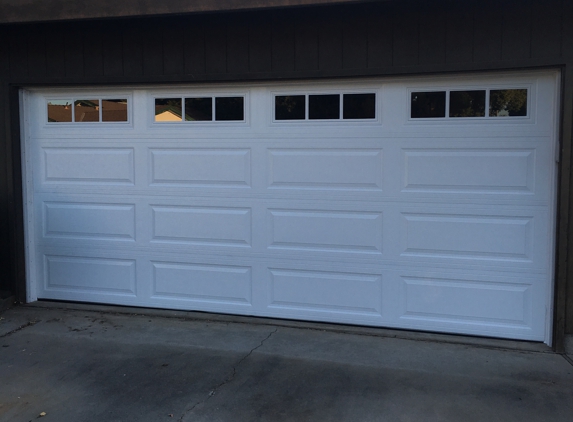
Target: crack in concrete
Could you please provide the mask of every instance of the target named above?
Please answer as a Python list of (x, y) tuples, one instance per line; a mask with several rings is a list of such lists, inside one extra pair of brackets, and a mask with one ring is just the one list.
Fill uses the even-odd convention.
[(183, 422), (185, 416), (192, 412), (196, 407), (207, 402), (210, 398), (214, 396), (219, 389), (223, 387), (227, 384), (231, 382), (235, 377), (237, 372), (237, 368), (256, 350), (263, 346), (264, 343), (274, 334), (279, 330), (277, 326), (273, 331), (268, 334), (268, 336), (261, 340), (260, 344), (250, 350), (249, 352), (233, 365), (232, 369), (232, 373), (220, 383), (213, 388), (209, 393), (206, 399), (200, 401), (195, 404), (190, 408), (183, 413), (178, 422)]
[(26, 328), (34, 325), (40, 321), (30, 321), (25, 324), (11, 331), (4, 334), (0, 335), (0, 338), (3, 338), (13, 334), (22, 330)]
[(573, 358), (570, 357), (566, 354), (561, 354), (561, 355), (569, 364), (573, 366)]

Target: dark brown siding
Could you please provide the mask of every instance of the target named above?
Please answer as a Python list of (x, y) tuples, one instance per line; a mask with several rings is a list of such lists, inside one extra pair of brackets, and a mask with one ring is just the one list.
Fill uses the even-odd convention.
[[(9, 160), (7, 156), (6, 150), (10, 135), (9, 131), (8, 97), (9, 62), (7, 58), (9, 54), (8, 43), (0, 43), (0, 167), (3, 171), (0, 172), (0, 266), (5, 269), (0, 276), (0, 291), (15, 291), (18, 285), (22, 284), (12, 271), (14, 267), (11, 261), (10, 256), (15, 249), (15, 245), (10, 242), (11, 231), (8, 222), (8, 211), (10, 207), (8, 195), (9, 186), (7, 165)], [(6, 28), (0, 27), (0, 39), (7, 39), (8, 33)]]
[(405, 0), (399, 1), (323, 7), (189, 16), (185, 17), (33, 24), (6, 27), (9, 34), (9, 59), (12, 84), (63, 83), (157, 82), (326, 77), (362, 75), (381, 75), (558, 65), (564, 64), (563, 37), (567, 27), (563, 18), (565, 0), (454, 1), (448, 0)]
[(13, 25), (0, 28), (0, 57), (0, 164), (4, 170), (0, 174), (0, 263), (6, 270), (0, 278), (0, 288), (16, 290), (23, 282), (21, 263), (23, 255), (21, 219), (22, 209), (17, 140), (17, 107), (9, 103), (10, 86), (65, 84), (112, 84), (263, 80), (396, 75), (546, 67), (558, 67), (564, 70), (562, 141), (559, 203), (555, 333), (558, 340), (565, 331), (573, 333), (573, 264), (573, 248), (568, 247), (573, 231), (568, 217), (573, 210), (570, 191), (573, 175), (570, 170), (573, 109), (573, 9), (571, 0), (431, 0), (396, 0), (313, 7), (166, 17)]
[[(562, 152), (560, 198), (562, 198), (559, 210), (561, 214), (559, 220), (564, 225), (558, 228), (558, 250), (557, 283), (556, 287), (557, 297), (556, 331), (558, 336), (562, 330), (569, 334), (573, 334), (573, 246), (573, 224), (569, 223), (568, 217), (573, 214), (573, 171), (571, 171), (573, 124), (573, 27), (573, 1), (567, 0), (563, 4), (563, 9), (559, 11), (562, 15), (561, 53), (567, 64), (565, 71), (563, 95)], [(560, 314), (559, 309), (565, 309), (565, 315)], [(565, 322), (560, 322), (563, 317)]]
[(369, 0), (224, 0), (170, 0), (166, 1), (148, 0), (106, 0), (88, 1), (66, 0), (0, 0), (0, 23), (13, 23), (105, 18), (168, 15), (203, 12), (218, 12), (236, 10), (252, 10), (285, 7), (313, 6), (340, 3), (357, 3)]

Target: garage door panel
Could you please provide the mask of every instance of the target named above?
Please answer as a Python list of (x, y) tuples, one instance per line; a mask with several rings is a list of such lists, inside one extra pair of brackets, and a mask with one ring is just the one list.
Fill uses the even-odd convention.
[(497, 283), (486, 280), (472, 279), (459, 279), (428, 277), (402, 277), (404, 292), (404, 305), (401, 319), (444, 320), (452, 322), (465, 323), (487, 322), (491, 324), (529, 326), (531, 317), (531, 285), (520, 283)]
[(270, 297), (269, 308), (280, 309), (286, 312), (306, 311), (316, 313), (343, 313), (356, 314), (380, 317), (382, 310), (382, 274), (371, 274), (293, 269), (283, 268), (269, 268), (269, 293)]
[(247, 306), (251, 306), (252, 288), (252, 272), (251, 267), (239, 266), (168, 262), (155, 261), (150, 263), (153, 267), (152, 290), (152, 299), (168, 298), (192, 302), (203, 302)]
[(285, 209), (273, 208), (268, 210), (268, 249), (288, 249), (302, 252), (309, 250), (324, 252), (370, 254), (382, 254), (382, 212), (373, 212), (315, 209)]
[(126, 259), (95, 257), (45, 255), (43, 260), (45, 291), (52, 291), (83, 292), (113, 295), (136, 296), (136, 259)]
[(213, 245), (248, 248), (252, 246), (252, 213), (250, 208), (222, 207), (179, 206), (151, 205), (152, 215), (151, 227), (153, 231), (151, 242), (162, 242), (185, 243), (197, 245)]
[(475, 259), (532, 262), (533, 258), (533, 217), (501, 216), (457, 214), (402, 213), (404, 224), (403, 240), (404, 244), (402, 256), (428, 256)]
[(42, 182), (48, 184), (95, 184), (118, 185), (135, 185), (134, 150), (130, 148), (52, 148), (44, 147), (42, 151), (43, 162)]
[(447, 192), (466, 193), (530, 195), (534, 194), (535, 182), (535, 149), (521, 149), (507, 150), (493, 149), (489, 150), (481, 149), (454, 150), (450, 149), (403, 149), (404, 161), (404, 180), (403, 191), (418, 192)]
[(228, 149), (224, 148), (214, 149), (191, 148), (179, 149), (164, 149), (154, 148), (149, 150), (150, 170), (149, 178), (151, 186), (188, 186), (195, 187), (200, 186), (212, 188), (220, 187), (229, 188), (249, 188), (251, 184), (251, 149)]
[(381, 149), (343, 149), (317, 148), (313, 149), (268, 149), (269, 189), (289, 189), (293, 190), (318, 189), (353, 191), (371, 190), (376, 191), (382, 190), (382, 176), (383, 154)]
[(74, 238), (96, 240), (135, 241), (135, 204), (124, 203), (118, 204), (70, 202), (43, 202), (42, 215), (43, 238)]
[(413, 329), (471, 334), (543, 341), (544, 309), (534, 305), (539, 297), (545, 294), (544, 290), (547, 283), (547, 276), (525, 273), (521, 276), (495, 271), (452, 269), (425, 267), (427, 268), (390, 269), (384, 273), (386, 298), (395, 298), (384, 303), (388, 316), (388, 325), (405, 327)]

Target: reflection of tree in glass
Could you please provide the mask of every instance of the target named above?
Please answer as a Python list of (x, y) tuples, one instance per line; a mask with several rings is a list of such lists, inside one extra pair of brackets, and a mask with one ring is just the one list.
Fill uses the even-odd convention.
[(290, 96), (282, 96), (284, 97), (279, 97), (281, 101), (280, 102), (279, 106), (284, 109), (288, 112), (290, 113), (298, 106), (299, 102), (298, 103), (299, 98), (295, 96), (296, 97)]
[(294, 96), (275, 96), (275, 118), (278, 120), (305, 119), (305, 95), (296, 95)]
[(450, 91), (450, 117), (480, 117), (485, 116), (485, 91), (484, 90), (474, 91)]
[(445, 117), (446, 91), (437, 91), (435, 92), (412, 92), (411, 97), (411, 118), (434, 118)]
[(527, 116), (527, 89), (508, 89), (506, 90), (490, 90), (490, 117), (515, 116)]

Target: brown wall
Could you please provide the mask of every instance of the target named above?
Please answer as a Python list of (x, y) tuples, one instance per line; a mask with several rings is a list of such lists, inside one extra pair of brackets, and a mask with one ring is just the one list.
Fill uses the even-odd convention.
[(0, 0), (0, 23), (14, 23), (48, 21), (124, 17), (168, 15), (188, 13), (239, 10), (246, 10), (342, 3), (354, 3), (373, 0), (169, 0), (165, 1), (151, 0), (105, 0), (89, 1), (67, 0)]
[(569, 0), (401, 0), (301, 8), (187, 15), (183, 16), (8, 25), (0, 26), (0, 149), (0, 165), (5, 171), (0, 173), (0, 264), (5, 270), (0, 282), (23, 293), (23, 257), (22, 212), (16, 105), (8, 103), (9, 86), (73, 84), (109, 84), (260, 80), (433, 73), (544, 67), (560, 67), (564, 74), (561, 171), (558, 218), (558, 242), (555, 327), (558, 341), (566, 331), (573, 333), (573, 265), (573, 249), (567, 246), (573, 232), (570, 224), (571, 144), (573, 109), (573, 24), (573, 2)]
[(180, 17), (28, 24), (3, 26), (2, 46), (9, 49), (10, 75), (12, 82), (38, 83), (43, 82), (57, 83), (224, 80), (372, 75), (488, 69), (564, 64), (563, 48), (569, 45), (563, 41), (563, 7), (570, 0), (488, 0), (442, 1), (402, 0), (352, 5), (184, 16)]

